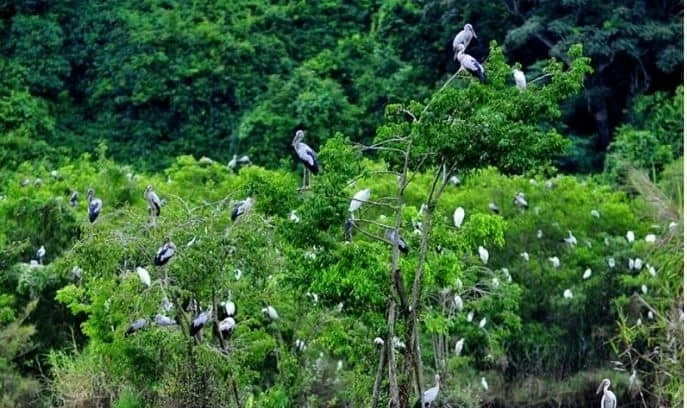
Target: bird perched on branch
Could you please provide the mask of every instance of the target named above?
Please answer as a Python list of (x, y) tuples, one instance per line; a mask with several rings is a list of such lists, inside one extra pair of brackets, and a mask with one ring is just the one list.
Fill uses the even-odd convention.
[(459, 43), (456, 49), (455, 59), (459, 61), (462, 68), (479, 79), (481, 83), (486, 83), (487, 79), (484, 68), (475, 58), (470, 55), (465, 53), (465, 46)]
[(292, 146), (299, 160), (305, 166), (302, 185), (300, 190), (306, 189), (310, 187), (310, 183), (309, 174), (311, 173), (317, 175), (319, 171), (319, 165), (316, 152), (311, 147), (301, 141), (304, 139), (304, 133), (302, 130), (298, 130), (292, 142)]
[(468, 23), (464, 27), (454, 38), (453, 43), (454, 57), (458, 50), (458, 46), (461, 45), (466, 49), (473, 38), (478, 38), (474, 29), (472, 25)]

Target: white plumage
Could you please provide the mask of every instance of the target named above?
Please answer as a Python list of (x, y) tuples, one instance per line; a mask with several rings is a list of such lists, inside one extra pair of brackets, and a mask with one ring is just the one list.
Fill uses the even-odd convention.
[(573, 297), (573, 293), (572, 293), (571, 289), (566, 289), (564, 292), (564, 298), (569, 299), (571, 299)]
[(626, 233), (626, 237), (629, 243), (631, 243), (635, 240), (635, 236), (634, 232), (630, 230)]
[(479, 256), (482, 262), (482, 263), (486, 265), (489, 259), (489, 254), (488, 250), (483, 247), (484, 246), (479, 246), (478, 249)]
[(641, 286), (641, 290), (643, 294), (647, 294), (648, 290), (648, 288), (646, 284), (642, 284)]
[(224, 319), (220, 322), (218, 326), (219, 330), (223, 337), (223, 338), (228, 339), (231, 335), (236, 327), (236, 323), (234, 319), (230, 316)]
[(655, 243), (657, 238), (655, 234), (649, 234), (645, 237), (645, 241), (649, 243)]
[(554, 257), (548, 257), (549, 261), (551, 261), (554, 268), (558, 268), (560, 265), (560, 261), (558, 257), (556, 256), (552, 256)]
[(482, 388), (486, 391), (488, 391), (489, 387), (487, 382), (485, 378), (486, 377), (481, 377), (481, 384)]
[(474, 313), (475, 312), (471, 311), (469, 313), (468, 311), (467, 317), (468, 318), (466, 318), (468, 322), (472, 322), (472, 321), (474, 317)]
[(373, 342), (375, 346), (383, 346), (384, 344), (384, 340), (380, 337), (376, 337)]
[(577, 245), (577, 240), (575, 236), (573, 234), (571, 230), (568, 230), (568, 237), (564, 238), (564, 240), (568, 245), (573, 246)]
[(96, 220), (100, 213), (103, 206), (102, 200), (94, 197), (94, 190), (89, 188), (87, 195), (89, 204), (88, 209), (89, 220), (92, 224)]
[(454, 54), (458, 52), (459, 45), (462, 45), (465, 50), (473, 38), (478, 38), (471, 24), (467, 23), (464, 27), (454, 38), (452, 45), (453, 46)]
[(151, 286), (151, 278), (149, 273), (146, 269), (141, 267), (137, 267), (136, 269), (136, 273), (137, 273), (142, 283), (148, 287), (149, 289)]
[(295, 223), (299, 223), (300, 219), (301, 218), (297, 215), (295, 210), (292, 210), (289, 215), (290, 222), (291, 221)]
[(588, 268), (584, 271), (583, 278), (585, 280), (590, 278), (592, 274), (592, 270), (589, 268)]
[[(423, 394), (421, 407), (431, 407), (432, 403), (437, 399), (439, 393), (440, 387), (440, 378), (439, 374), (435, 374), (435, 386), (427, 390)], [(418, 406), (417, 402), (415, 406)]]
[(163, 327), (168, 327), (176, 325), (176, 322), (172, 319), (167, 316), (161, 314), (157, 314), (154, 319), (156, 324)]
[(478, 328), (479, 327), (481, 329), (485, 327), (487, 322), (487, 318), (485, 317), (480, 320)]
[(461, 296), (457, 294), (454, 297), (454, 303), (456, 311), (458, 312), (462, 311), (464, 304)]
[(456, 341), (454, 350), (456, 356), (460, 356), (461, 353), (464, 345), (464, 338), (462, 338), (457, 341)]
[(526, 78), (524, 72), (518, 69), (514, 69), (513, 71), (513, 75), (515, 82), (517, 88), (522, 91), (522, 90), (526, 89), (527, 83)]
[(542, 230), (538, 230), (537, 233), (537, 238), (540, 239), (543, 237), (543, 232)]
[(465, 216), (465, 211), (462, 207), (458, 207), (454, 212), (453, 217), (454, 225), (456, 228), (460, 228), (464, 220)]
[(529, 261), (530, 258), (528, 253), (526, 252), (521, 253), (520, 255), (526, 262)]
[(362, 204), (370, 199), (371, 194), (371, 190), (368, 188), (359, 191), (355, 193), (350, 204), (349, 208), (349, 212), (354, 212), (360, 208)]
[(262, 312), (267, 314), (270, 319), (274, 321), (275, 320), (279, 319), (279, 316), (275, 308), (271, 306), (267, 306), (267, 307), (262, 309)]
[(251, 197), (247, 197), (247, 198), (243, 200), (238, 202), (234, 207), (231, 213), (231, 220), (234, 221), (240, 216), (248, 212), (252, 208), (253, 204), (253, 200)]
[(607, 263), (610, 268), (614, 268), (616, 264), (615, 259), (612, 257), (610, 257), (607, 259)]
[(600, 218), (600, 212), (598, 210), (594, 209), (590, 211), (592, 212), (591, 213), (592, 217), (599, 218)]
[(611, 383), (609, 379), (604, 379), (597, 389), (597, 394), (601, 393), (603, 389), (603, 395), (601, 399), (600, 408), (617, 408), (617, 400), (615, 394), (609, 390)]
[(42, 244), (41, 247), (37, 250), (36, 255), (40, 264), (43, 264), (43, 261), (46, 254), (46, 250), (44, 246)]

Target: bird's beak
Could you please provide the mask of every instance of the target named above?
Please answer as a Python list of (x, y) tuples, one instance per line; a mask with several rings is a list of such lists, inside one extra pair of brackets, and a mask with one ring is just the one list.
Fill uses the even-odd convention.
[(599, 386), (596, 392), (596, 394), (602, 393), (601, 392), (603, 388), (604, 383), (602, 382)]
[(473, 30), (472, 30), (474, 38), (478, 38), (478, 37), (475, 31)]

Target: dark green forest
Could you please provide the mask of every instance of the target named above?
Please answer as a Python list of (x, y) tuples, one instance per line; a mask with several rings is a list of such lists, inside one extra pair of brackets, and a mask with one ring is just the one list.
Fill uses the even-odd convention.
[[(212, 0), (205, 2), (164, 0), (58, 1), (0, 1), (0, 407), (420, 407), (419, 396), (439, 390), (430, 407), (592, 407), (609, 395), (596, 389), (607, 378), (621, 407), (675, 407), (684, 405), (683, 3), (674, 1), (413, 1), (409, 0), (317, 1)], [(317, 154), (317, 171), (306, 171), (292, 142), (298, 129)], [(475, 37), (457, 54), (453, 38), (470, 22)], [(484, 67), (485, 81), (470, 74), (466, 53)], [(526, 86), (516, 83), (517, 69), (525, 72)]]

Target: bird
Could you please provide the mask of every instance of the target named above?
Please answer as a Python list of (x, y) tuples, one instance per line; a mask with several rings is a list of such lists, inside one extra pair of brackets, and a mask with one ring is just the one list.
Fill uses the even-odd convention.
[(231, 213), (231, 220), (234, 221), (240, 216), (246, 213), (251, 209), (253, 204), (253, 200), (251, 197), (247, 197), (247, 198), (241, 201), (237, 202), (233, 209)]
[(207, 310), (201, 313), (195, 318), (193, 320), (190, 325), (190, 336), (194, 336), (199, 333), (202, 328), (209, 322), (212, 316), (212, 306), (210, 305)]
[(583, 278), (585, 280), (590, 278), (592, 274), (592, 270), (589, 268), (588, 268), (584, 271)]
[(528, 204), (525, 198), (525, 196), (523, 192), (519, 192), (514, 196), (513, 203), (521, 209), (523, 209), (528, 208)]
[(655, 243), (657, 238), (655, 234), (649, 234), (645, 237), (645, 241), (649, 243)]
[(300, 222), (300, 218), (297, 214), (295, 210), (292, 210), (289, 214), (289, 220), (295, 223), (299, 223)]
[(224, 340), (229, 340), (233, 334), (236, 324), (235, 319), (230, 316), (222, 320), (218, 325), (219, 331), (221, 335)]
[(376, 337), (373, 341), (374, 345), (378, 347), (380, 347), (384, 345), (384, 340), (380, 337)]
[(655, 277), (657, 274), (656, 269), (652, 266), (647, 265), (648, 270), (650, 275), (653, 277)]
[(540, 239), (543, 237), (543, 232), (540, 228), (538, 231), (537, 229), (537, 238)]
[(454, 38), (452, 45), (453, 46), (454, 54), (457, 53), (458, 45), (463, 45), (464, 49), (466, 49), (473, 38), (478, 38), (475, 31), (472, 26), (472, 25), (468, 23), (464, 27)]
[(481, 377), (481, 384), (482, 388), (486, 391), (488, 391), (489, 387), (487, 382), (485, 378), (486, 377)]
[(393, 336), (392, 339), (393, 348), (396, 349), (401, 349), (405, 350), (406, 346), (404, 342), (398, 337), (397, 336)]
[(646, 284), (642, 284), (641, 286), (641, 290), (643, 294), (647, 294), (648, 290), (648, 288)]
[(499, 214), (500, 209), (499, 209), (498, 205), (492, 202), (488, 205), (489, 210), (493, 212), (495, 214)]
[(344, 240), (345, 242), (349, 242), (352, 240), (353, 232), (355, 225), (355, 221), (353, 217), (350, 218), (345, 221), (344, 226)]
[(597, 390), (596, 394), (600, 394), (603, 389), (603, 395), (601, 400), (600, 408), (617, 408), (617, 400), (615, 394), (611, 391), (609, 389), (611, 382), (609, 379), (603, 379)]
[(564, 292), (564, 298), (569, 299), (571, 299), (573, 297), (573, 293), (572, 293), (571, 289), (566, 289)]
[(478, 249), (479, 256), (483, 264), (487, 264), (489, 258), (489, 254), (488, 250), (483, 247), (484, 246), (479, 246)]
[(590, 211), (592, 217), (596, 218), (600, 218), (600, 212), (598, 210), (594, 209), (592, 211), (591, 209), (591, 213)]
[(230, 317), (234, 317), (236, 313), (236, 307), (234, 302), (228, 299), (227, 300), (227, 301), (222, 303), (225, 309), (226, 315)]
[(174, 326), (177, 324), (176, 321), (169, 317), (161, 314), (156, 314), (155, 318), (154, 319), (155, 323), (159, 326), (166, 327)]
[(459, 44), (456, 49), (457, 51), (454, 58), (460, 62), (462, 68), (469, 72), (471, 74), (479, 78), (480, 82), (485, 83), (487, 80), (483, 66), (473, 57), (470, 55), (465, 53), (465, 45)]
[(137, 267), (136, 270), (137, 275), (138, 274), (139, 278), (143, 284), (149, 288), (151, 287), (151, 278), (149, 273), (146, 269), (141, 267)]
[(571, 230), (568, 230), (568, 237), (564, 238), (564, 243), (565, 241), (568, 245), (573, 246), (577, 245), (577, 240), (575, 236), (573, 234)]
[(528, 253), (527, 252), (523, 252), (519, 255), (527, 262), (528, 262), (530, 258)]
[(166, 237), (162, 246), (158, 250), (154, 259), (154, 265), (159, 266), (163, 266), (174, 256), (176, 251), (176, 247), (169, 237)]
[(46, 250), (45, 248), (42, 244), (41, 247), (37, 250), (36, 255), (38, 259), (39, 264), (43, 264), (44, 256), (45, 258)]
[(310, 181), (309, 178), (309, 173), (317, 175), (319, 171), (319, 166), (317, 154), (310, 146), (302, 142), (304, 135), (303, 130), (297, 130), (296, 134), (292, 142), (292, 146), (298, 158), (303, 164), (305, 168), (301, 189), (309, 188)]
[(396, 230), (389, 228), (386, 231), (385, 236), (391, 243), (395, 243), (398, 247), (401, 252), (405, 254), (409, 253), (409, 249), (408, 245), (405, 241)]
[(614, 268), (616, 264), (615, 261), (616, 260), (612, 257), (610, 257), (607, 259), (607, 263), (610, 268)]
[(524, 72), (518, 69), (513, 69), (513, 75), (515, 82), (517, 88), (521, 91), (525, 90), (527, 86), (527, 83), (526, 78)]
[(432, 403), (437, 399), (440, 389), (440, 378), (439, 374), (435, 374), (435, 386), (427, 390), (423, 393), (422, 398), (417, 400), (413, 408), (426, 408), (431, 407)]
[(487, 322), (487, 318), (485, 317), (480, 320), (478, 328), (479, 327), (481, 329), (485, 327)]
[(635, 268), (634, 259), (630, 258), (629, 257), (628, 264), (628, 268), (629, 270), (633, 270)]
[(300, 339), (297, 339), (295, 343), (297, 353), (298, 352), (302, 352), (306, 347), (306, 342)]
[(267, 315), (270, 319), (270, 320), (274, 321), (279, 319), (279, 315), (274, 307), (270, 305), (262, 309), (262, 312), (267, 314)]
[(244, 166), (250, 164), (251, 164), (251, 162), (250, 158), (246, 155), (244, 155), (239, 158), (238, 159), (236, 154), (235, 153), (230, 161), (229, 160), (228, 166), (230, 170), (234, 170), (239, 166)]
[(460, 183), (460, 179), (456, 176), (454, 175), (449, 178), (449, 182), (453, 185), (458, 185)]
[(468, 313), (466, 319), (468, 322), (472, 322), (472, 321), (474, 317), (474, 313), (475, 312), (471, 311), (469, 312)]
[(154, 191), (152, 185), (148, 185), (145, 190), (144, 197), (148, 203), (148, 209), (149, 213), (153, 218), (153, 220), (160, 215), (161, 201), (157, 194)]
[(349, 213), (353, 213), (361, 207), (363, 203), (370, 199), (371, 191), (368, 187), (355, 193), (353, 197), (349, 206)]
[(455, 310), (458, 312), (462, 311), (464, 304), (464, 303), (461, 296), (458, 294), (457, 293), (454, 297), (454, 302)]
[(463, 338), (460, 339), (456, 341), (454, 350), (456, 356), (460, 356), (461, 353), (463, 348), (465, 339)]
[(78, 205), (78, 192), (74, 190), (71, 195), (69, 201), (69, 202), (72, 207), (76, 207), (74, 206)]
[(148, 326), (149, 323), (147, 319), (143, 318), (139, 318), (134, 321), (128, 328), (125, 333), (125, 336), (129, 336), (135, 332), (140, 330)]
[(39, 187), (42, 185), (42, 179), (40, 178), (36, 178), (34, 182), (34, 186)]
[(458, 207), (454, 212), (453, 217), (454, 225), (456, 228), (460, 228), (462, 224), (465, 217), (465, 211), (462, 207)]
[(89, 204), (88, 209), (89, 221), (92, 223), (97, 219), (101, 211), (103, 204), (102, 200), (94, 197), (94, 190), (90, 187), (87, 194)]
[(643, 263), (642, 259), (640, 258), (635, 258), (634, 263), (634, 268), (637, 270), (641, 270)]
[(631, 243), (635, 240), (635, 236), (634, 232), (630, 230), (626, 233), (626, 237), (629, 243)]
[(551, 261), (554, 268), (558, 268), (560, 265), (560, 261), (558, 257), (554, 256), (555, 257), (548, 257), (549, 261)]
[(250, 156), (244, 155), (240, 157), (239, 157), (237, 161), (237, 164), (241, 166), (244, 166), (252, 163), (249, 157)]

